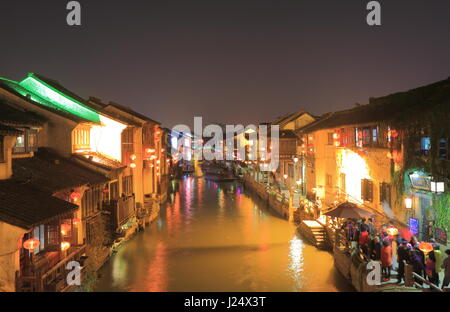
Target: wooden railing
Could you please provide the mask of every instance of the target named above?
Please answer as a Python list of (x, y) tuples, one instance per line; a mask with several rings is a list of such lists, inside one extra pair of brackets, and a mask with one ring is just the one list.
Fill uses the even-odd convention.
[[(61, 260), (46, 271), (41, 271), (37, 270), (34, 274), (25, 276), (17, 276), (17, 291), (34, 291), (32, 292), (50, 291), (59, 292), (66, 291), (73, 286), (67, 284), (67, 275), (69, 272), (66, 268), (68, 263), (72, 261), (77, 261), (80, 265), (81, 280), (82, 282), (84, 267), (82, 257), (84, 256), (86, 249), (86, 245), (80, 246), (72, 247), (67, 251), (68, 255), (64, 256)], [(65, 252), (61, 252), (62, 256)]]
[[(439, 292), (444, 292), (444, 290), (443, 290), (434, 284), (427, 280), (425, 278), (414, 272), (412, 272), (412, 273), (414, 280), (418, 280), (424, 284), (428, 285), (431, 288)], [(424, 289), (423, 285), (417, 282), (414, 282), (415, 287), (418, 288)]]
[(135, 205), (134, 196), (127, 196), (129, 197), (119, 199), (118, 202), (118, 211), (117, 215), (118, 219), (117, 220), (119, 225), (121, 225), (127, 222), (129, 218), (135, 215)]

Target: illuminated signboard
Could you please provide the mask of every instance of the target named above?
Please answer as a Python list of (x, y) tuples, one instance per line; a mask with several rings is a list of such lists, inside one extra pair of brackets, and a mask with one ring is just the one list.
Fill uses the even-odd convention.
[(430, 191), (431, 187), (431, 178), (432, 177), (423, 175), (416, 173), (414, 173), (409, 175), (410, 180), (413, 188), (421, 190)]
[(409, 230), (412, 234), (417, 236), (419, 233), (419, 220), (415, 218), (409, 218)]

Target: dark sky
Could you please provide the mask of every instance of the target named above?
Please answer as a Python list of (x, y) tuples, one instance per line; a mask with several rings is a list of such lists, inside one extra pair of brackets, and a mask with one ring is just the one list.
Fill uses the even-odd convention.
[(357, 102), (366, 104), (370, 96), (380, 96), (444, 79), (450, 76), (450, 0), (406, 0), (382, 1), (382, 27), (369, 27), (366, 23), (366, 0), (301, 0), (289, 1), (207, 0), (160, 0), (80, 0), (82, 7), (82, 27), (69, 27), (66, 23), (66, 0), (14, 1), (0, 0), (0, 76), (19, 80), (28, 72), (36, 72), (57, 80), (68, 88), (85, 97), (92, 95), (107, 101), (112, 100), (131, 107), (170, 127), (179, 123), (191, 124), (194, 116), (203, 116), (206, 122), (219, 122), (232, 124), (270, 121), (280, 115), (302, 109), (315, 114), (352, 107)]

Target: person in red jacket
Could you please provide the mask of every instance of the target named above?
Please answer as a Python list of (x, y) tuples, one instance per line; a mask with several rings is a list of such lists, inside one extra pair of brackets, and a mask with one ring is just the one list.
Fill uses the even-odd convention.
[(386, 281), (390, 280), (392, 264), (392, 257), (393, 253), (392, 248), (389, 242), (390, 241), (384, 240), (383, 242), (383, 246), (381, 250), (381, 256), (382, 270), (384, 277), (384, 281)]
[(363, 230), (365, 231), (362, 231), (359, 237), (359, 243), (360, 247), (365, 255), (368, 256), (368, 246), (369, 238), (370, 240), (369, 234), (367, 230)]

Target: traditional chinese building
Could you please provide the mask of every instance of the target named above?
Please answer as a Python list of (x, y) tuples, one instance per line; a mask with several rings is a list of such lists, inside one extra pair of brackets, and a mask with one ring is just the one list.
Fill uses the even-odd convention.
[[(67, 284), (65, 266), (69, 261), (76, 260), (80, 262), (80, 273), (84, 266), (82, 258), (85, 252), (85, 243), (78, 241), (76, 233), (77, 223), (75, 214), (79, 209), (78, 205), (54, 196), (53, 192), (41, 189), (47, 185), (33, 183), (31, 173), (27, 171), (27, 179), (17, 179), (14, 163), (18, 161), (22, 163), (34, 158), (36, 149), (36, 132), (43, 126), (43, 118), (31, 113), (14, 109), (2, 102), (0, 108), (0, 176), (0, 291), (62, 291), (74, 286)], [(20, 130), (10, 126), (16, 125)]]
[(372, 98), (368, 105), (359, 105), (352, 109), (325, 114), (317, 121), (301, 129), (305, 145), (302, 151), (308, 164), (306, 178), (307, 191), (319, 197), (327, 208), (346, 200), (359, 204), (374, 212), (377, 220), (383, 222), (395, 220), (408, 227), (422, 239), (428, 239), (434, 236), (444, 236), (450, 225), (449, 212), (449, 166), (448, 147), (450, 111), (450, 79), (426, 86), (378, 98)]
[(91, 97), (88, 102), (91, 107), (107, 115), (122, 121), (128, 125), (122, 134), (122, 163), (127, 166), (128, 175), (133, 176), (132, 180), (137, 209), (137, 214), (144, 223), (150, 222), (158, 215), (160, 202), (164, 202), (167, 197), (168, 173), (168, 160), (166, 151), (167, 147), (165, 134), (159, 123), (125, 106), (110, 101), (108, 104), (102, 103), (100, 99)]

